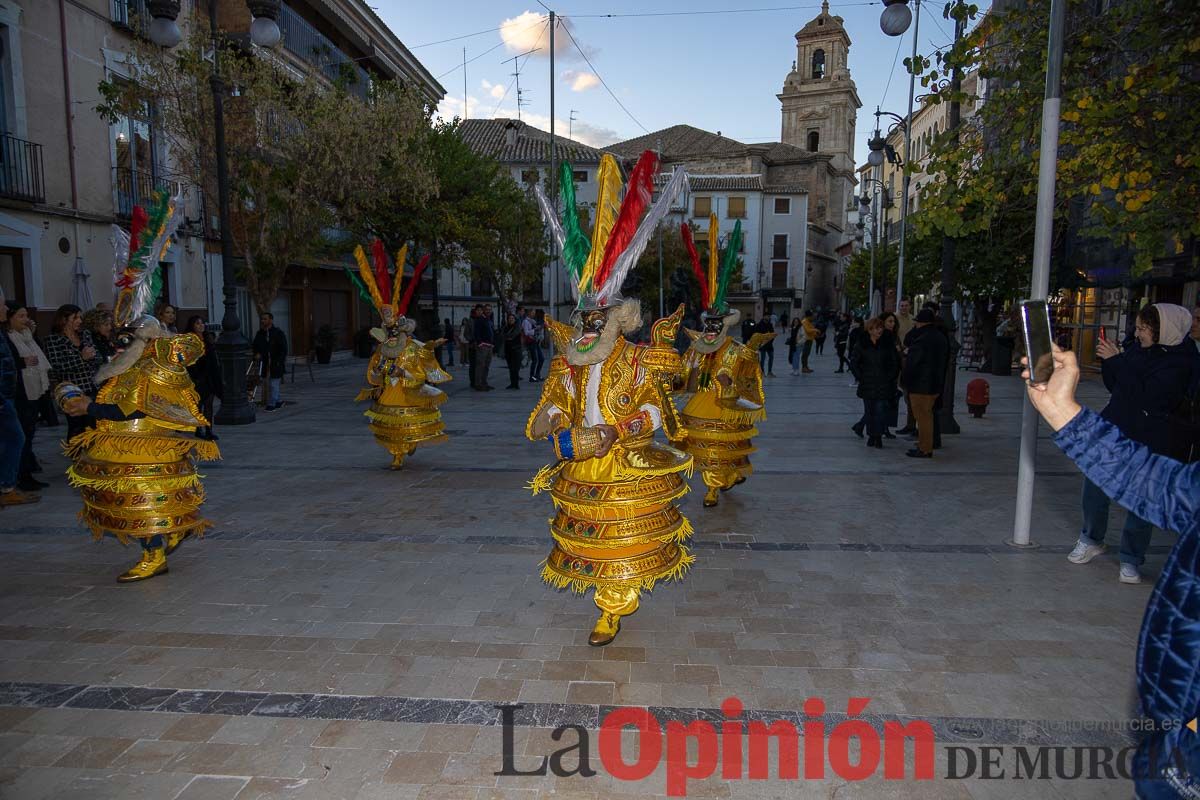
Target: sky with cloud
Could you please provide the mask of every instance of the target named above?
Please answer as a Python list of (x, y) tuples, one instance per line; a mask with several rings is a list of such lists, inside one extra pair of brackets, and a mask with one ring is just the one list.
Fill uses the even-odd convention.
[[(738, 4), (725, 0), (593, 0), (555, 9), (563, 19), (555, 34), (556, 132), (599, 147), (677, 124), (689, 124), (747, 142), (778, 140), (780, 134), (779, 91), (796, 55), (794, 33), (821, 11), (819, 2), (770, 7), (763, 1)], [(546, 13), (540, 5), (519, 0), (453, 0), (439, 4), (376, 0), (379, 15), (444, 86), (448, 94), (438, 110), (444, 117), (517, 117), (519, 84), (521, 119), (548, 130), (550, 117), (550, 43)], [(831, 4), (831, 12), (843, 17), (851, 42), (849, 65), (862, 102), (857, 127), (857, 160), (865, 161), (866, 143), (874, 126), (875, 105), (902, 115), (907, 107), (908, 80), (901, 60), (912, 52), (912, 30), (900, 40), (884, 36), (877, 24), (883, 3), (863, 1)], [(926, 54), (951, 42), (953, 27), (941, 14), (941, 4), (924, 4), (918, 48)]]

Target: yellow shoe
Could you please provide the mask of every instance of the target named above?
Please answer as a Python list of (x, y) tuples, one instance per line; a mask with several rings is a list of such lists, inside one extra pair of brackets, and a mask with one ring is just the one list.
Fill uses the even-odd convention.
[(606, 645), (613, 641), (619, 631), (620, 623), (620, 616), (607, 612), (602, 612), (592, 631), (589, 636), (589, 645), (598, 647)]
[(142, 559), (133, 567), (117, 577), (117, 582), (122, 583), (141, 581), (168, 572), (165, 550), (161, 547), (143, 550)]
[(704, 497), (703, 502), (703, 507), (714, 507), (718, 505), (719, 499), (719, 489), (714, 487), (708, 489)]
[(166, 540), (165, 555), (169, 555), (177, 549), (188, 536), (191, 532), (185, 531), (173, 533), (167, 535)]
[(406, 454), (400, 453), (393, 453), (393, 460), (389, 467), (389, 469), (394, 471), (402, 469), (404, 460)]

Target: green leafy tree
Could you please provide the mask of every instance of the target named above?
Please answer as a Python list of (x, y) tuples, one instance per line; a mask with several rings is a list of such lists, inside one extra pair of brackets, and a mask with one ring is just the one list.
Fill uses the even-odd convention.
[[(220, 82), (238, 91), (225, 100), (226, 146), (231, 204), (230, 232), (236, 254), (242, 258), (241, 276), (260, 314), (270, 308), (289, 265), (314, 263), (328, 254), (327, 233), (348, 213), (356, 213), (360, 200), (383, 190), (420, 199), (430, 195), (437, 186), (420, 146), (426, 123), (421, 102), (384, 80), (366, 104), (340, 85), (332, 85), (313, 72), (300, 75), (284, 69), (271, 57), (221, 42)], [(150, 113), (180, 179), (205, 189), (211, 213), (216, 211), (211, 39), (198, 29), (183, 44), (168, 51), (136, 38), (130, 47), (131, 80), (101, 82), (102, 101), (96, 110), (109, 120), (125, 114)]]
[[(1065, 43), (1062, 116), (1055, 213), (1060, 222), (1065, 219), (1069, 202), (1085, 201), (1083, 233), (1132, 250), (1136, 274), (1146, 271), (1155, 257), (1184, 251), (1185, 242), (1200, 232), (1200, 140), (1194, 135), (1200, 122), (1200, 18), (1187, 2), (1140, 0), (1108, 4), (1100, 14), (1085, 0), (1071, 0)], [(1049, 1), (1034, 0), (989, 13), (958, 45), (909, 66), (931, 90), (929, 102), (974, 101), (945, 80), (954, 66), (977, 73), (988, 85), (988, 99), (957, 137), (945, 132), (936, 137), (925, 171), (936, 178), (922, 188), (921, 215), (915, 221), (921, 234), (940, 233), (959, 240), (958, 265), (966, 293), (1010, 294), (1027, 282), (1032, 246)], [(948, 4), (947, 14), (973, 20), (980, 11), (974, 4)]]

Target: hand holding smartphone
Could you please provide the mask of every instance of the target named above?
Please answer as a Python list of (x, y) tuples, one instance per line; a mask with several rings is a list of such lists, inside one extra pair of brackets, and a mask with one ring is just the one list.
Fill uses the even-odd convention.
[(1047, 304), (1045, 300), (1027, 300), (1020, 304), (1022, 327), (1029, 367), (1028, 384), (1033, 385), (1042, 385), (1048, 382), (1054, 371), (1052, 335)]

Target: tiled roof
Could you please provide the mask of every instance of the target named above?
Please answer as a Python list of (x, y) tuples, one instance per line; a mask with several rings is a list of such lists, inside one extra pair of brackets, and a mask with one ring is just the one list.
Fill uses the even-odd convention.
[(636, 158), (645, 150), (661, 148), (663, 155), (668, 159), (683, 156), (737, 154), (744, 153), (747, 147), (744, 143), (687, 125), (677, 125), (609, 146), (607, 150), (626, 158)]
[(762, 176), (756, 175), (729, 175), (725, 176), (689, 175), (689, 185), (693, 191), (762, 191), (763, 187)]
[[(460, 137), (474, 151), (493, 158), (503, 163), (522, 164), (545, 162), (549, 159), (549, 133), (517, 120), (498, 118), (494, 119), (468, 119), (461, 122), (459, 128)], [(574, 164), (599, 164), (603, 151), (556, 134), (555, 141), (555, 150), (559, 160), (566, 160)], [(517, 131), (515, 145), (507, 145), (507, 135), (509, 126), (515, 126)]]
[(808, 194), (808, 189), (800, 184), (767, 184), (763, 191), (768, 194)]

